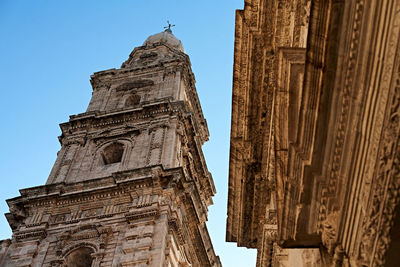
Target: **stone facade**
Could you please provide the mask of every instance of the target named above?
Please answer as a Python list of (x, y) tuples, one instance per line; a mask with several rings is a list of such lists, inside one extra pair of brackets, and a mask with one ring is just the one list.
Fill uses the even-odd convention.
[(400, 193), (400, 0), (368, 1), (334, 1), (300, 0), (290, 1), (246, 0), (244, 10), (237, 11), (236, 20), (230, 165), (227, 231), (227, 241), (258, 250), (257, 266), (286, 266), (291, 254), (316, 248), (319, 252), (307, 266), (398, 266), (399, 252)]
[(0, 241), (0, 266), (169, 266), (221, 266), (219, 257), (215, 255), (205, 223), (215, 190), (212, 177), (208, 171), (201, 148), (208, 139), (208, 128), (201, 109), (189, 58), (185, 53), (181, 42), (169, 30), (149, 37), (143, 45), (134, 49), (120, 69), (112, 69), (95, 73), (91, 78), (93, 94), (86, 113), (70, 116), (69, 122), (60, 125), (62, 133), (59, 139), (61, 147), (46, 185), (21, 190), (21, 196), (8, 200), (10, 211), (6, 216), (13, 232), (12, 239)]

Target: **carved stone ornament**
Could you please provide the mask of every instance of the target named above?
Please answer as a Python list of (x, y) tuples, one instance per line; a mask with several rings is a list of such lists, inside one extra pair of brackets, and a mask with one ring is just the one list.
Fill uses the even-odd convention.
[(79, 248), (89, 248), (93, 251), (92, 256), (94, 259), (94, 266), (99, 266), (99, 265), (104, 254), (104, 249), (107, 243), (111, 229), (103, 227), (100, 225), (84, 225), (78, 226), (70, 230), (65, 231), (57, 236), (57, 240), (55, 249), (56, 255), (59, 258), (51, 263), (55, 266), (64, 266), (66, 257), (73, 251)]
[[(359, 248), (359, 258), (361, 263), (368, 265), (371, 261), (380, 266), (384, 264), (385, 260), (385, 254), (390, 244), (390, 231), (394, 222), (394, 211), (400, 200), (400, 100), (400, 66), (399, 66), (395, 88), (392, 97), (389, 110), (388, 119), (384, 128), (382, 143), (378, 163), (378, 172), (376, 176), (372, 190), (371, 200), (368, 212), (363, 220), (362, 229), (362, 236)], [(371, 253), (375, 251), (375, 254)]]
[(338, 221), (339, 217), (339, 212), (337, 211), (329, 214), (322, 224), (323, 226), (322, 237), (322, 241), (324, 245), (328, 250), (330, 253), (334, 251), (336, 241), (337, 231), (337, 227), (336, 225)]
[(124, 83), (116, 88), (117, 91), (124, 91), (128, 90), (141, 88), (154, 85), (154, 81), (150, 80), (142, 79), (143, 80), (138, 80), (131, 82)]

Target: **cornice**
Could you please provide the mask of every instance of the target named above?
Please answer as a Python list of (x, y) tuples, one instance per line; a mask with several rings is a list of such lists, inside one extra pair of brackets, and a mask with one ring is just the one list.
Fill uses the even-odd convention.
[[(231, 139), (229, 175), (227, 232), (226, 237), (227, 241), (237, 242), (239, 246), (256, 247), (263, 227), (258, 223), (264, 216), (266, 202), (269, 196), (264, 189), (268, 187), (266, 171), (272, 160), (272, 156), (269, 152), (273, 141), (271, 135), (274, 127), (276, 100), (279, 89), (277, 85), (279, 62), (278, 58), (279, 50), (283, 47), (294, 48), (303, 45), (298, 35), (303, 34), (300, 28), (307, 28), (308, 24), (307, 18), (306, 1), (298, 1), (295, 8), (291, 2), (279, 2), (270, 1), (250, 0), (245, 2), (244, 10), (236, 10), (236, 19), (233, 77), (232, 110)], [(281, 163), (282, 171), (286, 170), (285, 161), (278, 154), (277, 161)], [(297, 23), (293, 28), (290, 22), (290, 16), (296, 16)], [(296, 7), (300, 10), (292, 12)], [(279, 146), (278, 151), (284, 151)]]
[[(300, 213), (308, 212), (304, 209), (299, 209), (299, 205), (304, 194), (303, 182), (304, 168), (311, 163), (313, 152), (320, 101), (321, 91), (324, 72), (326, 65), (326, 54), (331, 16), (331, 3), (327, 1), (313, 1), (311, 5), (308, 40), (307, 43), (304, 79), (298, 124), (291, 127), (297, 127), (297, 135), (291, 149), (289, 149), (288, 159), (282, 161), (285, 173), (288, 178), (278, 176), (277, 180), (290, 179), (285, 184), (286, 191), (283, 194), (283, 199), (278, 202), (278, 239), (283, 241), (292, 240), (299, 240), (302, 238), (296, 236), (297, 226), (303, 227), (305, 225), (297, 225), (297, 220)], [(310, 237), (304, 237), (307, 239), (314, 240)], [(290, 161), (290, 170), (288, 165)]]
[(182, 101), (170, 102), (169, 99), (161, 99), (157, 102), (145, 104), (141, 107), (137, 108), (120, 109), (112, 111), (102, 112), (89, 112), (77, 115), (72, 117), (69, 122), (59, 124), (63, 134), (68, 135), (72, 131), (81, 130), (89, 128), (104, 128), (104, 126), (110, 126), (135, 121), (142, 121), (151, 117), (164, 115), (171, 116), (183, 116), (183, 113), (186, 113), (184, 104)]
[(179, 59), (174, 59), (167, 61), (163, 61), (159, 63), (145, 66), (116, 69), (115, 68), (107, 70), (96, 72), (91, 76), (91, 83), (94, 91), (101, 87), (101, 85), (107, 85), (114, 81), (122, 80), (128, 78), (132, 79), (135, 78), (140, 78), (144, 77), (149, 74), (159, 73), (163, 73), (172, 70), (186, 72), (190, 75), (190, 79), (195, 80), (194, 75), (190, 68), (190, 62), (186, 62)]

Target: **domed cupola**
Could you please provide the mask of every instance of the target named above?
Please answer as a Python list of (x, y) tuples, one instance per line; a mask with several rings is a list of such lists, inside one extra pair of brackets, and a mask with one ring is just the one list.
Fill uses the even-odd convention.
[(164, 43), (184, 53), (185, 53), (185, 51), (183, 47), (182, 42), (173, 35), (171, 30), (169, 29), (168, 29), (164, 31), (150, 36), (149, 36), (143, 44), (143, 46), (150, 46), (157, 43)]
[(184, 61), (189, 60), (184, 49), (181, 41), (174, 36), (170, 27), (175, 25), (169, 24), (165, 31), (150, 36), (144, 41), (143, 45), (134, 49), (129, 56), (129, 58), (122, 64), (121, 68), (128, 68), (145, 67), (154, 66), (159, 64), (163, 64), (172, 60), (180, 59)]

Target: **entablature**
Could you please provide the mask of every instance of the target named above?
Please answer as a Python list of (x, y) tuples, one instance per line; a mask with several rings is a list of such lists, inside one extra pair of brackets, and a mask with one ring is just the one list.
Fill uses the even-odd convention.
[[(198, 221), (203, 222), (206, 220), (208, 203), (202, 201), (199, 190), (195, 189), (192, 185), (193, 181), (190, 179), (183, 179), (184, 173), (182, 168), (165, 169), (161, 166), (150, 167), (120, 172), (115, 173), (111, 176), (97, 179), (93, 179), (75, 183), (60, 183), (34, 187), (20, 190), (21, 196), (6, 201), (10, 207), (10, 213), (6, 215), (10, 221), (14, 220), (13, 224), (15, 232), (23, 223), (24, 227), (41, 227), (40, 221), (34, 221), (44, 218), (44, 210), (48, 210), (47, 214), (51, 210), (64, 209), (71, 206), (82, 204), (86, 205), (100, 203), (108, 199), (116, 198), (120, 199), (118, 203), (123, 203), (125, 198), (131, 203), (129, 195), (136, 196), (136, 191), (138, 193), (150, 190), (154, 195), (163, 195), (162, 191), (177, 190), (173, 194), (178, 197), (183, 193), (186, 197), (190, 196), (191, 201), (196, 201), (192, 205), (198, 215)], [(104, 206), (104, 212), (96, 212), (89, 216), (103, 216), (108, 209)], [(71, 223), (76, 223), (79, 218), (72, 214), (70, 219)], [(32, 217), (31, 210), (35, 210), (40, 216)], [(149, 206), (139, 203), (136, 208)], [(126, 209), (118, 209), (118, 213), (124, 213)], [(51, 224), (51, 218), (47, 218), (46, 224)], [(177, 187), (178, 183), (182, 185)], [(28, 223), (27, 218), (30, 218)]]

